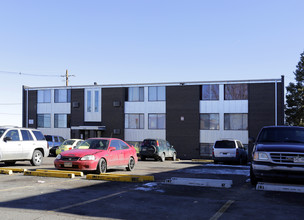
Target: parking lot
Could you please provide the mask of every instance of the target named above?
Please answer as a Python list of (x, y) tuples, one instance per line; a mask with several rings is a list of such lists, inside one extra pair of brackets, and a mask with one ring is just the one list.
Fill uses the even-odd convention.
[[(267, 191), (258, 191), (249, 183), (249, 166), (219, 164), (215, 165), (209, 161), (196, 161), (187, 160), (158, 162), (153, 160), (138, 161), (134, 171), (128, 172), (123, 169), (108, 170), (109, 174), (153, 175), (156, 181), (136, 182), (118, 182), (98, 180), (88, 180), (85, 175), (72, 178), (63, 178), (32, 176), (26, 176), (22, 173), (15, 173), (11, 175), (0, 174), (1, 194), (0, 204), (1, 219), (92, 219), (96, 218), (125, 219), (236, 219), (302, 219), (304, 203), (303, 193)], [(173, 177), (207, 179), (232, 180), (231, 188), (221, 188), (196, 186), (165, 184), (166, 180)], [(54, 169), (53, 161), (55, 157), (47, 157), (42, 166), (36, 167), (30, 166), (30, 162), (17, 162), (14, 168), (22, 168), (30, 170), (41, 169)], [(0, 164), (0, 168), (5, 166)]]

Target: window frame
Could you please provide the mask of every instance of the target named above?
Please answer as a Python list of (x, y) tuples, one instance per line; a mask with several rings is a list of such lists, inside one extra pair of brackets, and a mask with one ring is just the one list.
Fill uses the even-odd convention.
[[(125, 129), (144, 129), (145, 125), (144, 127), (144, 113), (126, 113), (125, 116)], [(134, 124), (134, 123), (131, 123), (133, 122), (129, 120), (133, 119), (128, 116), (138, 116), (138, 118), (139, 122), (137, 124), (135, 121), (135, 126), (136, 124), (135, 128), (130, 126), (130, 125)]]
[[(200, 130), (220, 130), (220, 118), (219, 113), (200, 113)], [(209, 129), (205, 128), (201, 128), (204, 126), (202, 126), (203, 122), (202, 120), (202, 116), (204, 116), (204, 115), (208, 116), (208, 119)], [(216, 115), (217, 117), (217, 123), (214, 129), (210, 129), (211, 126), (212, 128), (211, 124), (212, 126), (211, 119), (211, 115)]]
[[(237, 130), (241, 131), (244, 130), (242, 131), (248, 130), (248, 113), (224, 113), (224, 130)], [(234, 120), (229, 118), (230, 122), (229, 120), (229, 129), (228, 126), (228, 121), (227, 123), (228, 117), (227, 119), (228, 114), (229, 116), (231, 115), (235, 116), (239, 115), (242, 117), (238, 119), (237, 120), (241, 119), (241, 123), (239, 127), (241, 128), (237, 128), (235, 129), (231, 128), (231, 124), (236, 125), (236, 123), (231, 123), (231, 120)], [(244, 127), (244, 123), (245, 121), (245, 125)], [(243, 117), (246, 116), (245, 118)]]
[[(219, 99), (219, 84), (203, 84), (201, 88), (201, 100), (206, 101), (218, 101)], [(204, 93), (204, 89), (205, 87), (207, 91), (208, 89), (208, 93), (205, 93), (210, 97), (204, 97), (205, 91)], [(216, 91), (215, 93), (213, 92)]]
[[(151, 130), (165, 130), (166, 128), (166, 114), (164, 113), (149, 113), (148, 116), (148, 129)], [(155, 120), (156, 124), (155, 122), (156, 125), (155, 126), (151, 126), (151, 118), (152, 120), (151, 116), (156, 116), (156, 122)], [(159, 126), (160, 118), (161, 120), (160, 116), (163, 117), (164, 117), (164, 126), (162, 127)]]

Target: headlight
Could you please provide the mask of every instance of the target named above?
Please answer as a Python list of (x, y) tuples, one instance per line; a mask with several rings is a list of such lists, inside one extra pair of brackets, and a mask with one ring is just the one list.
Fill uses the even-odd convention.
[(82, 156), (81, 160), (95, 160), (95, 156), (93, 155), (87, 155), (83, 157)]
[(60, 160), (62, 156), (60, 155), (62, 154), (58, 154), (56, 157), (56, 159)]
[(267, 153), (263, 152), (255, 152), (254, 154), (254, 158), (252, 158), (256, 161), (270, 161), (270, 160)]

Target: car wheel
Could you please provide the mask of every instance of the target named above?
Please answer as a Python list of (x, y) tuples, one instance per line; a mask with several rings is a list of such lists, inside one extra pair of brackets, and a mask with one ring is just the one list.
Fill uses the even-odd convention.
[(261, 180), (257, 178), (256, 177), (253, 172), (252, 167), (250, 167), (250, 180), (252, 185), (254, 186), (258, 185), (256, 184)]
[(160, 161), (163, 162), (165, 161), (165, 153), (162, 153), (161, 157), (160, 155)]
[(142, 156), (140, 157), (142, 161), (145, 161), (146, 159), (146, 157), (144, 156)]
[(133, 157), (130, 157), (129, 162), (127, 168), (126, 166), (127, 171), (132, 171), (134, 169), (135, 165), (135, 161)]
[(176, 161), (176, 153), (174, 153), (172, 159), (174, 161)]
[(30, 161), (33, 166), (38, 166), (42, 164), (43, 159), (43, 155), (41, 151), (39, 150), (35, 150), (32, 156), (32, 157), (31, 161)]
[(102, 157), (99, 161), (96, 171), (97, 174), (104, 173), (106, 173), (107, 169), (107, 163), (105, 159), (103, 158)]
[(8, 162), (4, 162), (6, 166), (11, 166), (15, 165), (16, 161), (6, 161)]

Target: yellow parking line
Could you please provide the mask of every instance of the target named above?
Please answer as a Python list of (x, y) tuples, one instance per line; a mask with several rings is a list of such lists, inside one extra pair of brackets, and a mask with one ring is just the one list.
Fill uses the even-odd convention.
[(73, 204), (68, 206), (63, 207), (51, 210), (48, 211), (51, 212), (56, 212), (75, 207), (80, 206), (94, 202), (105, 199), (113, 197), (127, 192), (129, 191), (122, 191), (120, 192), (119, 192), (108, 195), (98, 198), (89, 200), (84, 202), (78, 203)]
[(228, 200), (210, 219), (211, 220), (215, 220), (219, 219), (222, 215), (230, 206), (234, 201), (235, 200)]

